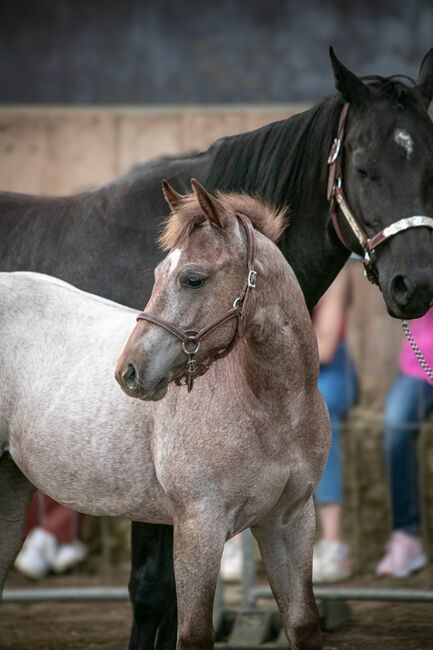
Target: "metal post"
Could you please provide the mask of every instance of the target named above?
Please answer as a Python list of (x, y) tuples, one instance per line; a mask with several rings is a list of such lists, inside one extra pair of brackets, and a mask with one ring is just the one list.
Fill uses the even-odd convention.
[[(388, 589), (366, 588), (359, 588), (321, 587), (317, 587), (313, 589), (315, 597), (319, 600), (337, 600), (380, 601), (424, 602), (433, 602), (433, 590), (413, 589), (404, 589), (394, 588)], [(269, 587), (261, 587), (252, 589), (251, 597), (254, 603), (260, 598), (273, 598), (272, 593)]]
[(254, 539), (251, 531), (248, 529), (242, 533), (242, 604), (245, 610), (255, 605), (255, 600), (251, 595), (256, 583), (256, 573), (254, 551)]

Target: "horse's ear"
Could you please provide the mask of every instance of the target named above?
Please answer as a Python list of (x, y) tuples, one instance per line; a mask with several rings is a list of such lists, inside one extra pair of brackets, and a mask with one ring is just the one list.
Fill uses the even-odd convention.
[(172, 211), (176, 211), (185, 197), (179, 193), (170, 185), (165, 178), (162, 182), (162, 189), (164, 197), (166, 201), (170, 207)]
[(192, 188), (204, 213), (211, 223), (223, 229), (227, 228), (228, 222), (227, 217), (228, 215), (227, 210), (221, 202), (204, 188), (194, 177), (191, 181)]
[(433, 97), (433, 48), (431, 48), (425, 56), (421, 64), (416, 86), (417, 93), (423, 100), (427, 110)]
[(329, 52), (331, 62), (334, 75), (336, 89), (339, 91), (345, 101), (355, 106), (361, 106), (368, 102), (370, 94), (368, 87), (353, 73), (340, 62), (335, 53), (332, 47), (330, 47)]

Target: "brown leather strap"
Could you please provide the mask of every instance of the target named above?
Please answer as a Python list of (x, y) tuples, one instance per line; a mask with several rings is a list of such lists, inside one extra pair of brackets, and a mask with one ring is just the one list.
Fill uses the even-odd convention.
[(183, 342), (188, 343), (190, 339), (187, 335), (174, 325), (167, 321), (159, 317), (146, 312), (142, 312), (137, 316), (137, 320), (144, 320), (160, 326), (167, 330)]

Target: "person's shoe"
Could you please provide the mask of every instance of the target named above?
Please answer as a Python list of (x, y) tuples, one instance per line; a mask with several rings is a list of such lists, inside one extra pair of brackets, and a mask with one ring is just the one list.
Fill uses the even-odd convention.
[(377, 566), (376, 572), (378, 576), (390, 576), (396, 578), (404, 578), (424, 567), (427, 563), (427, 558), (423, 550), (422, 543), (418, 538), (403, 531), (395, 531), (392, 535), (387, 548), (387, 553)]
[(59, 544), (57, 551), (51, 563), (51, 568), (57, 573), (63, 573), (70, 569), (84, 560), (87, 555), (87, 549), (85, 545), (78, 540), (77, 540), (69, 544)]
[(349, 557), (349, 551), (347, 545), (338, 541), (331, 541), (321, 540), (315, 547), (313, 553), (313, 584), (338, 582), (349, 578), (351, 574), (351, 565)]
[(242, 549), (240, 536), (236, 536), (226, 542), (221, 561), (221, 568), (220, 566), (221, 577), (226, 581), (233, 581), (233, 582), (241, 580), (242, 574)]
[(391, 576), (393, 575), (393, 566), (391, 550), (391, 545), (389, 542), (386, 547), (386, 553), (378, 564), (376, 568), (376, 575), (380, 577)]
[(57, 550), (57, 543), (54, 536), (41, 528), (35, 528), (29, 534), (24, 542), (23, 546), (15, 561), (15, 568), (27, 577), (34, 579), (39, 579), (47, 575), (50, 569)]

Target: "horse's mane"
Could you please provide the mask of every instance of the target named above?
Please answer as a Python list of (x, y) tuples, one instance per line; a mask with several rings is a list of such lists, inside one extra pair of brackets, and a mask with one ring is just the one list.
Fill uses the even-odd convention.
[[(280, 239), (287, 225), (286, 210), (278, 210), (260, 198), (255, 197), (242, 193), (226, 193), (216, 192), (216, 196), (235, 220), (237, 214), (243, 214), (249, 218), (254, 228), (263, 234), (275, 243)], [(195, 194), (193, 193), (183, 198), (179, 206), (163, 223), (163, 231), (159, 238), (159, 244), (164, 251), (171, 250), (187, 239), (193, 230), (204, 222), (206, 218)]]

